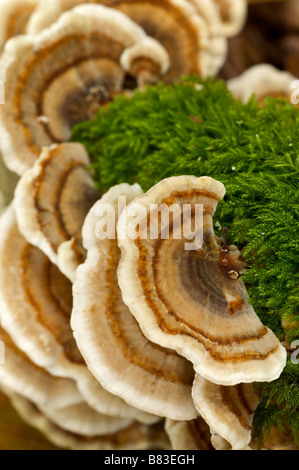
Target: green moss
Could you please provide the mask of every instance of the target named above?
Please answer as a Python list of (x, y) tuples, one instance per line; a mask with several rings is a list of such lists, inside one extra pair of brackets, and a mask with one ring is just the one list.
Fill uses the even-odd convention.
[[(215, 227), (229, 227), (229, 241), (238, 245), (250, 267), (244, 278), (252, 304), (261, 320), (283, 340), (284, 334), (281, 324), (282, 319), (299, 320), (298, 266), (299, 258), (299, 237), (298, 233), (299, 195), (298, 185), (299, 161), (299, 111), (293, 105), (269, 98), (262, 110), (254, 98), (245, 105), (233, 99), (223, 82), (210, 80), (203, 82), (196, 77), (190, 77), (179, 84), (149, 87), (145, 93), (136, 92), (133, 98), (118, 97), (106, 108), (101, 110), (94, 120), (81, 124), (74, 129), (72, 140), (82, 142), (90, 154), (97, 184), (101, 190), (108, 190), (111, 186), (124, 182), (132, 183), (137, 182), (146, 190), (164, 178), (183, 174), (208, 175), (223, 182), (227, 191), (225, 199), (219, 204), (215, 217)], [(296, 414), (292, 427), (297, 433), (299, 422), (299, 403), (298, 374), (292, 375), (287, 368), (276, 387), (265, 385), (263, 393), (264, 399), (260, 408), (268, 409), (275, 398), (280, 383), (296, 385), (290, 407), (286, 400), (284, 409)], [(298, 328), (289, 331), (289, 339), (299, 339)], [(274, 414), (278, 420), (288, 420), (288, 414)], [(266, 417), (261, 430), (265, 424), (274, 424)], [(195, 83), (203, 87), (201, 91), (193, 87)], [(259, 416), (269, 416), (261, 411)], [(271, 400), (267, 401), (267, 393)]]
[(298, 394), (299, 372), (299, 367), (288, 361), (287, 365), (284, 370), (279, 379), (268, 384), (263, 384), (261, 388), (262, 400), (254, 416), (254, 436), (258, 438), (260, 445), (263, 437), (267, 439), (270, 432), (271, 426), (277, 426), (283, 432), (293, 431), (297, 445), (299, 445), (299, 431), (298, 408)]

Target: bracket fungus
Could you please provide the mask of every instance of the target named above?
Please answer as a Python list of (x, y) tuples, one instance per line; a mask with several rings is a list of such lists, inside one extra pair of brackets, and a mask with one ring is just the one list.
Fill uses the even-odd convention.
[(221, 19), (222, 17), (224, 31), (227, 37), (231, 37), (236, 35), (240, 33), (245, 23), (247, 15), (247, 0), (214, 0), (218, 6), (220, 11)]
[(275, 97), (283, 99), (290, 102), (293, 94), (295, 95), (296, 102), (298, 102), (298, 87), (299, 81), (290, 73), (286, 71), (282, 71), (270, 64), (259, 64), (251, 67), (238, 77), (228, 80), (227, 84), (229, 89), (235, 98), (245, 103), (254, 95), (257, 98), (261, 105), (263, 105), (264, 99), (268, 97)]
[(202, 417), (209, 426), (213, 435), (219, 436), (222, 440), (227, 442), (233, 450), (240, 450), (244, 449), (249, 445), (252, 438), (252, 425), (254, 413), (260, 401), (258, 393), (255, 391), (253, 383), (241, 383), (237, 385), (229, 387), (215, 384), (208, 381), (196, 374), (192, 392), (195, 405), (198, 411)]
[[(54, 264), (58, 264), (58, 252), (60, 245), (73, 239), (80, 239), (83, 222), (89, 210), (100, 197), (99, 193), (96, 189), (91, 175), (88, 171), (89, 159), (87, 152), (81, 144), (73, 143), (64, 143), (45, 148), (32, 167), (21, 177), (15, 192), (14, 204), (19, 230), (29, 243), (37, 247), (45, 253)], [(76, 246), (72, 245), (74, 250), (75, 256)]]
[(10, 206), (1, 217), (0, 261), (0, 283), (1, 319), (3, 327), (11, 337), (15, 344), (27, 354), (34, 363), (49, 370), (55, 368), (61, 357), (63, 351), (64, 359), (68, 358), (66, 363), (82, 364), (83, 360), (77, 348), (69, 327), (67, 312), (71, 307), (72, 303), (71, 294), (71, 285), (59, 272), (42, 251), (29, 244), (19, 232), (13, 208)]
[(125, 50), (121, 57), (120, 62), (124, 70), (133, 77), (137, 77), (138, 86), (141, 90), (147, 84), (157, 84), (159, 77), (165, 76), (170, 67), (170, 59), (168, 54), (164, 48), (160, 43), (152, 38), (147, 37), (142, 41)]
[(38, 6), (40, 0), (1, 0), (0, 34), (0, 52), (1, 52), (7, 40), (13, 37), (21, 34), (25, 34), (26, 30), (26, 26), (31, 16)]
[(72, 285), (42, 251), (27, 242), (18, 230), (15, 214), (11, 205), (1, 217), (0, 252), (0, 296), (1, 320), (3, 327), (18, 348), (25, 353), (34, 364), (55, 376), (74, 380), (82, 397), (90, 407), (99, 413), (111, 416), (117, 416), (125, 418), (136, 418), (143, 422), (148, 422), (150, 417), (130, 406), (118, 397), (107, 392), (96, 380), (88, 369), (74, 339), (70, 325), (70, 320), (73, 302), (72, 291)]
[(188, 421), (176, 421), (168, 419), (165, 420), (165, 429), (171, 443), (173, 450), (214, 450), (211, 440), (211, 433), (209, 427), (202, 417), (197, 417), (196, 419)]
[[(262, 324), (248, 300), (245, 286), (239, 276), (239, 271), (244, 265), (239, 259), (239, 254), (233, 246), (232, 253), (228, 247), (222, 247), (215, 236), (213, 228), (213, 215), (219, 202), (226, 195), (223, 184), (209, 177), (180, 176), (163, 180), (128, 206), (120, 216), (117, 229), (123, 236), (119, 240), (122, 255), (118, 271), (118, 279), (124, 301), (137, 320), (145, 336), (151, 341), (163, 347), (174, 350), (192, 362), (197, 373), (212, 382), (224, 385), (234, 385), (241, 382), (271, 381), (279, 377), (286, 363), (286, 352), (273, 332)], [(196, 218), (196, 204), (201, 208), (202, 220)], [(202, 244), (197, 236), (202, 231)], [(151, 230), (152, 225), (157, 228), (155, 232)], [(184, 204), (188, 210), (184, 213)], [(189, 246), (186, 250), (186, 241)]]
[[(148, 35), (161, 43), (168, 52), (170, 60), (170, 67), (163, 80), (169, 83), (180, 79), (182, 75), (196, 73), (204, 77), (210, 73), (209, 65), (211, 46), (209, 38), (209, 25), (206, 21), (205, 15), (199, 14), (193, 3), (187, 0), (96, 0), (92, 3), (102, 4), (122, 12), (143, 28)], [(79, 4), (84, 3), (84, 0), (51, 0), (51, 6), (47, 0), (42, 0), (40, 6), (32, 17), (27, 32), (35, 34), (55, 21), (65, 11)]]
[(60, 271), (74, 284), (76, 271), (77, 267), (85, 261), (87, 253), (83, 246), (83, 243), (81, 233), (80, 235), (76, 235), (72, 237), (69, 241), (63, 242), (59, 247), (57, 253), (57, 265)]
[(85, 403), (79, 403), (79, 404), (57, 409), (48, 407), (39, 407), (42, 413), (52, 422), (64, 430), (87, 437), (94, 436), (108, 435), (119, 431), (125, 429), (133, 423), (133, 418), (124, 418), (102, 415), (91, 408)]
[(228, 50), (228, 44), (221, 18), (216, 3), (212, 0), (188, 0), (193, 5), (199, 16), (202, 16), (208, 25), (209, 43), (210, 43), (209, 50), (210, 52), (208, 61), (209, 63), (208, 72), (210, 76), (215, 76), (220, 70), (223, 65), (224, 65)]
[[(142, 66), (135, 68), (136, 72), (146, 77), (146, 66), (151, 79), (153, 66), (164, 70), (160, 55), (154, 64), (150, 45), (161, 52), (162, 48), (155, 39), (148, 38), (143, 29), (121, 12), (100, 5), (86, 4), (65, 13), (50, 27), (37, 35), (26, 35), (11, 39), (7, 43), (0, 61), (0, 80), (6, 83), (6, 106), (0, 107), (1, 148), (6, 165), (13, 171), (21, 175), (30, 168), (40, 153), (41, 149), (55, 143), (65, 142), (69, 139), (71, 126), (92, 116), (116, 94), (123, 91), (125, 72), (121, 66), (121, 55), (128, 49), (146, 40), (146, 50), (140, 49)], [(138, 56), (134, 54), (134, 64), (138, 63)], [(168, 57), (165, 50), (163, 58)]]
[[(148, 341), (141, 331), (137, 322), (122, 300), (117, 278), (117, 271), (120, 255), (115, 232), (117, 220), (125, 205), (133, 200), (143, 192), (139, 185), (130, 186), (125, 183), (110, 189), (88, 214), (83, 229), (83, 243), (87, 253), (87, 261), (77, 268), (73, 290), (74, 301), (71, 324), (77, 344), (89, 368), (102, 385), (110, 392), (121, 397), (128, 403), (135, 407), (158, 416), (188, 421), (197, 415), (191, 396), (191, 389), (195, 373), (190, 363), (174, 352), (160, 347)], [(103, 228), (107, 226), (109, 233), (104, 237), (100, 230), (103, 223)]]
[(35, 365), (13, 342), (9, 335), (0, 327), (0, 340), (5, 348), (5, 365), (0, 368), (0, 385), (10, 389), (38, 405), (43, 406), (46, 405), (58, 409), (63, 407), (77, 404), (84, 401), (74, 381), (67, 379), (52, 376), (43, 369)]
[(37, 429), (52, 443), (60, 448), (72, 450), (147, 450), (155, 449), (170, 450), (170, 445), (169, 440), (160, 423), (157, 425), (149, 426), (135, 422), (128, 427), (115, 433), (108, 435), (86, 437), (63, 429), (49, 419), (30, 401), (6, 388), (4, 391), (9, 398), (13, 406), (25, 422), (29, 425)]

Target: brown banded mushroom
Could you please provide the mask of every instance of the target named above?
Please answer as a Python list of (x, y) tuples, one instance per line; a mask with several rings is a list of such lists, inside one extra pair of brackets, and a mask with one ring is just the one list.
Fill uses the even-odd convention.
[(57, 265), (60, 271), (74, 284), (75, 279), (75, 275), (77, 267), (85, 261), (87, 253), (83, 246), (82, 238), (81, 234), (72, 237), (71, 240), (62, 243), (59, 247), (57, 253)]
[(125, 71), (132, 76), (137, 78), (138, 88), (143, 89), (146, 84), (157, 84), (159, 77), (165, 76), (170, 67), (170, 61), (169, 56), (165, 49), (161, 47), (160, 43), (152, 38), (145, 38), (144, 40), (125, 50), (121, 57), (120, 63)]
[[(202, 417), (209, 426), (213, 434), (218, 436), (229, 444), (233, 450), (241, 450), (245, 448), (250, 444), (252, 437), (252, 425), (254, 413), (259, 403), (259, 395), (255, 390), (254, 383), (241, 383), (234, 386), (228, 387), (215, 384), (208, 381), (196, 374), (192, 392), (195, 405), (198, 411)], [(220, 440), (214, 438), (214, 443)]]
[(85, 439), (113, 434), (126, 429), (132, 425), (133, 421), (128, 419), (126, 420), (116, 417), (109, 417), (99, 414), (90, 408), (84, 403), (82, 403), (58, 409), (46, 407), (37, 406), (29, 400), (23, 398), (19, 395), (4, 386), (3, 391), (8, 397), (19, 397), (24, 403), (29, 402), (52, 423), (64, 431), (80, 436)]
[[(13, 405), (6, 391), (0, 387), (0, 415), (1, 413), (0, 429), (1, 449), (6, 450), (14, 450), (18, 449), (23, 450), (58, 450), (57, 447), (50, 443), (48, 439), (32, 426), (25, 422)], [(19, 400), (24, 400), (21, 396)], [(36, 405), (32, 405), (33, 408)]]
[(16, 346), (27, 355), (33, 363), (55, 376), (74, 380), (83, 398), (89, 406), (99, 413), (111, 416), (117, 416), (125, 419), (134, 418), (148, 422), (150, 417), (130, 406), (118, 397), (107, 392), (96, 380), (88, 369), (74, 339), (70, 325), (70, 320), (73, 304), (72, 285), (42, 251), (27, 242), (19, 231), (12, 205), (1, 216), (0, 251), (0, 302), (1, 320), (3, 328), (9, 335)]
[(215, 450), (220, 451), (227, 451), (236, 450), (247, 451), (254, 450), (250, 447), (252, 446), (246, 446), (245, 448), (239, 449), (232, 449), (231, 445), (224, 439), (217, 434), (213, 433), (213, 431), (211, 431), (211, 441), (213, 446)]
[(5, 393), (9, 398), (13, 406), (25, 423), (39, 430), (49, 441), (59, 448), (73, 450), (150, 450), (154, 449), (161, 450), (171, 450), (169, 439), (160, 424), (151, 426), (148, 426), (135, 422), (130, 426), (125, 429), (109, 435), (101, 436), (87, 437), (66, 431), (56, 425), (44, 415), (33, 403), (8, 389), (5, 389)]
[(238, 77), (228, 80), (227, 84), (229, 89), (235, 98), (245, 103), (254, 95), (255, 95), (262, 107), (265, 98), (270, 97), (280, 98), (290, 102), (294, 98), (298, 105), (299, 99), (298, 93), (299, 81), (293, 75), (286, 71), (282, 71), (270, 64), (258, 64), (248, 69)]
[[(37, 35), (27, 35), (8, 40), (0, 61), (0, 80), (5, 83), (6, 105), (0, 108), (1, 148), (6, 165), (13, 171), (21, 175), (29, 168), (39, 156), (42, 148), (69, 140), (72, 125), (87, 119), (94, 115), (98, 109), (112, 99), (114, 95), (122, 92), (126, 73), (121, 66), (120, 61), (124, 52), (147, 38), (146, 32), (121, 12), (100, 5), (86, 4), (65, 13), (50, 27)], [(144, 80), (146, 73), (145, 67), (149, 66), (148, 72), (151, 77), (153, 67), (163, 68), (160, 54), (156, 64), (153, 60), (152, 51), (148, 61), (144, 60), (149, 52), (151, 43), (154, 49), (163, 50), (156, 40), (148, 38), (146, 50), (142, 51), (142, 66), (136, 68), (137, 73), (141, 73)], [(139, 57), (134, 56), (135, 62)]]
[[(88, 211), (99, 198), (100, 194), (96, 189), (91, 175), (87, 168), (90, 162), (87, 152), (81, 144), (75, 143), (66, 143), (58, 145), (54, 144), (50, 147), (43, 150), (40, 156), (35, 162), (32, 168), (27, 171), (20, 179), (15, 192), (14, 204), (19, 230), (29, 243), (37, 247), (45, 253), (54, 264), (58, 264), (58, 250), (61, 244), (76, 239), (80, 244), (81, 229)], [(76, 256), (76, 244), (72, 245)], [(77, 262), (82, 259), (78, 252)]]
[[(205, 20), (205, 16), (199, 15), (190, 1), (188, 0), (96, 0), (93, 3), (99, 3), (121, 11), (144, 29), (149, 36), (159, 41), (166, 49), (170, 58), (170, 67), (168, 72), (162, 79), (168, 83), (178, 80), (184, 75), (193, 73), (205, 76), (211, 72), (209, 67), (211, 46), (209, 39), (208, 25)], [(80, 3), (84, 3), (84, 0), (51, 0), (51, 6), (47, 0), (43, 0), (36, 12), (32, 17), (27, 32), (35, 34), (51, 24), (65, 11)]]
[(226, 36), (225, 36), (221, 18), (218, 7), (213, 0), (188, 0), (194, 7), (199, 15), (204, 18), (208, 26), (210, 45), (209, 75), (214, 76), (216, 75), (224, 64), (228, 50), (228, 44)]
[(35, 35), (46, 29), (58, 20), (59, 17), (65, 12), (79, 5), (86, 3), (96, 3), (95, 1), (87, 2), (83, 0), (51, 0), (51, 2), (48, 0), (40, 0), (39, 4), (34, 13), (30, 18), (26, 28), (26, 33), (31, 35)]
[(43, 369), (37, 366), (18, 348), (15, 345), (8, 334), (0, 327), (0, 340), (5, 349), (5, 364), (0, 367), (0, 385), (10, 389), (31, 401), (37, 405), (44, 406), (48, 406), (59, 409), (68, 406), (77, 404), (84, 401), (74, 381), (52, 376)]
[(69, 327), (69, 321), (67, 313), (71, 308), (72, 303), (71, 284), (59, 272), (42, 251), (29, 244), (19, 232), (13, 208), (10, 206), (3, 215), (1, 219), (1, 231), (0, 250), (1, 318), (3, 327), (8, 333), (17, 346), (29, 355), (30, 359), (39, 366), (50, 370), (59, 362), (62, 352), (64, 357), (75, 364), (83, 364), (83, 360), (77, 348)]
[[(159, 41), (146, 35), (144, 31), (140, 27), (137, 38), (137, 31), (138, 25), (134, 23), (136, 31), (136, 39), (129, 44), (125, 44), (124, 50), (120, 57), (120, 64), (125, 71), (137, 79), (137, 82), (140, 87), (144, 87), (148, 83), (155, 84), (167, 73), (170, 66), (170, 61), (169, 56), (166, 50)], [(73, 9), (72, 11), (81, 15), (89, 17), (94, 14), (95, 16), (99, 15), (103, 15), (103, 7), (106, 11), (108, 9), (99, 5), (92, 5), (84, 4)], [(119, 23), (123, 16), (117, 15)], [(110, 14), (113, 19), (114, 13), (111, 9)], [(108, 22), (111, 22), (111, 18), (108, 18)], [(119, 35), (119, 28), (116, 29)]]
[(99, 414), (85, 403), (79, 403), (79, 404), (57, 409), (56, 408), (44, 407), (38, 406), (39, 410), (52, 422), (64, 430), (70, 432), (83, 436), (88, 437), (108, 435), (126, 429), (133, 423), (133, 419), (108, 416)]
[(135, 199), (142, 191), (139, 185), (130, 186), (125, 184), (111, 188), (91, 210), (86, 219), (83, 229), (83, 244), (87, 252), (87, 261), (77, 268), (73, 290), (74, 299), (71, 325), (79, 348), (89, 368), (100, 383), (110, 392), (121, 397), (128, 403), (135, 407), (158, 416), (188, 421), (197, 415), (191, 396), (191, 389), (194, 377), (193, 367), (186, 360), (172, 351), (164, 349), (148, 341), (141, 331), (138, 324), (122, 300), (117, 278), (117, 271), (120, 255), (115, 232), (117, 220), (125, 205)]
[(165, 429), (170, 440), (173, 450), (214, 450), (211, 440), (211, 435), (209, 427), (202, 417), (201, 417), (188, 421), (176, 421), (168, 419), (165, 420)]
[(26, 30), (26, 26), (31, 16), (35, 10), (38, 6), (40, 0), (1, 0), (0, 34), (0, 52), (1, 52), (7, 40), (13, 37), (21, 34), (25, 34)]
[(273, 332), (262, 324), (248, 301), (246, 289), (243, 282), (239, 277), (244, 265), (236, 248), (224, 247), (215, 236), (213, 228), (213, 213), (226, 192), (223, 184), (209, 177), (180, 176), (163, 180), (128, 206), (121, 215), (118, 223), (119, 245), (122, 251), (122, 256), (118, 270), (118, 279), (124, 301), (138, 322), (145, 336), (151, 341), (163, 347), (174, 350), (192, 362), (197, 373), (212, 382), (224, 385), (234, 385), (241, 382), (271, 381), (279, 377), (286, 363), (286, 352)]
[(213, 0), (218, 5), (223, 24), (224, 31), (227, 37), (235, 36), (241, 32), (245, 24), (247, 16), (247, 0)]

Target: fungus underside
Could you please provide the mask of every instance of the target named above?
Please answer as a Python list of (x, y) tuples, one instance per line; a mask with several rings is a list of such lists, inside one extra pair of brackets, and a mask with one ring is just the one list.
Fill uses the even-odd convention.
[[(298, 287), (299, 239), (299, 193), (298, 184), (299, 162), (299, 110), (291, 104), (278, 99), (268, 98), (261, 109), (254, 97), (246, 104), (236, 101), (229, 92), (224, 82), (216, 80), (201, 81), (198, 77), (185, 77), (180, 84), (151, 86), (143, 93), (136, 91), (131, 99), (121, 96), (116, 97), (107, 107), (101, 109), (93, 120), (78, 125), (73, 129), (72, 140), (83, 143), (91, 157), (96, 183), (101, 191), (107, 191), (111, 186), (125, 182), (131, 184), (138, 182), (145, 192), (163, 178), (185, 174), (214, 177), (225, 185), (227, 193), (224, 199), (219, 205), (214, 218), (216, 234), (221, 235), (223, 228), (228, 230), (228, 242), (238, 245), (249, 267), (243, 278), (251, 301), (258, 316), (283, 341), (287, 339), (288, 344), (299, 339), (299, 291)], [(263, 399), (255, 414), (255, 431), (259, 436), (273, 425), (291, 427), (296, 437), (299, 432), (299, 365), (292, 362), (289, 354), (287, 366), (278, 380), (262, 385)], [(291, 326), (286, 331), (282, 328), (281, 321)]]

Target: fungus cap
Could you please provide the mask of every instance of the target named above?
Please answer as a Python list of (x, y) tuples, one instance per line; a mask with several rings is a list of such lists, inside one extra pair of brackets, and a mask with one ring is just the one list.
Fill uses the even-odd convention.
[[(229, 89), (235, 98), (245, 103), (254, 95), (255, 95), (262, 105), (265, 98), (272, 96), (282, 98), (290, 102), (292, 93), (298, 91), (298, 79), (288, 72), (279, 70), (271, 64), (258, 64), (247, 69), (244, 73), (237, 77), (229, 80), (227, 83)], [(292, 88), (292, 83), (296, 86)]]
[(93, 376), (87, 367), (74, 339), (70, 325), (70, 321), (73, 303), (72, 285), (42, 251), (28, 243), (19, 232), (13, 207), (11, 205), (4, 213), (1, 218), (0, 251), (0, 302), (1, 320), (3, 327), (17, 347), (37, 366), (58, 377), (71, 379), (75, 381), (83, 399), (97, 412), (105, 415), (146, 420), (150, 418), (128, 404), (117, 396), (107, 392)]
[[(87, 252), (87, 259), (76, 271), (73, 289), (74, 300), (71, 324), (78, 346), (89, 368), (102, 385), (110, 392), (121, 397), (132, 406), (158, 416), (167, 416), (176, 419), (193, 419), (197, 414), (191, 396), (191, 389), (194, 377), (193, 367), (186, 360), (172, 351), (164, 349), (148, 341), (141, 331), (137, 322), (123, 302), (117, 279), (117, 271), (120, 254), (116, 238), (116, 222), (126, 203), (130, 202), (143, 192), (139, 185), (130, 186), (125, 183), (110, 189), (90, 211), (83, 226), (83, 244)], [(107, 226), (108, 233), (101, 231)]]
[(39, 407), (40, 411), (52, 422), (64, 430), (86, 437), (93, 436), (100, 436), (112, 434), (128, 428), (133, 423), (133, 419), (126, 418), (114, 417), (102, 415), (96, 412), (85, 403), (81, 403), (76, 405), (66, 407), (58, 409), (47, 407)]
[(212, 382), (230, 386), (242, 382), (271, 381), (279, 377), (286, 363), (286, 352), (273, 332), (263, 325), (248, 302), (246, 289), (240, 277), (244, 264), (236, 247), (221, 246), (220, 242), (215, 236), (213, 228), (213, 215), (219, 202), (224, 197), (225, 191), (223, 184), (208, 177), (181, 176), (163, 180), (128, 206), (121, 215), (118, 223), (119, 245), (123, 252), (118, 271), (118, 279), (124, 301), (137, 320), (145, 336), (151, 341), (177, 352), (192, 362), (196, 372)]
[(233, 450), (241, 450), (247, 447), (250, 443), (252, 436), (252, 425), (254, 413), (260, 401), (258, 394), (255, 390), (253, 383), (243, 383), (229, 387), (215, 384), (208, 381), (196, 374), (192, 392), (195, 405), (198, 411), (202, 417), (209, 426), (213, 434), (218, 436), (229, 444)]
[(142, 41), (125, 50), (121, 57), (120, 62), (124, 70), (134, 77), (138, 77), (138, 84), (141, 88), (148, 83), (154, 84), (167, 73), (170, 67), (170, 58), (165, 48), (155, 39), (147, 37)]
[(3, 327), (11, 337), (13, 341), (21, 350), (25, 352), (34, 363), (49, 370), (59, 362), (64, 349), (63, 357), (68, 356), (70, 362), (82, 364), (84, 360), (76, 346), (69, 327), (69, 320), (66, 313), (71, 307), (72, 301), (71, 284), (60, 274), (58, 270), (41, 251), (27, 242), (18, 230), (14, 209), (11, 205), (1, 217), (0, 256), (0, 281), (1, 319)]
[(219, 10), (216, 4), (213, 0), (188, 0), (193, 5), (199, 16), (202, 16), (206, 22), (208, 27), (209, 40), (210, 44), (209, 51), (210, 49), (209, 66), (209, 73), (212, 77), (216, 75), (224, 64), (228, 53), (228, 44)]
[[(143, 28), (149, 36), (155, 39), (164, 46), (169, 55), (170, 61), (170, 67), (163, 80), (169, 83), (180, 79), (183, 75), (197, 73), (203, 77), (210, 73), (209, 65), (211, 49), (207, 22), (205, 16), (198, 13), (189, 0), (141, 0), (137, 1), (115, 0), (97, 0), (93, 3), (102, 4), (122, 12)], [(32, 17), (27, 30), (31, 33), (39, 32), (45, 27), (53, 23), (65, 11), (79, 4), (83, 4), (85, 0), (52, 0), (48, 7), (48, 1), (44, 0)]]
[(13, 342), (8, 334), (0, 327), (0, 342), (4, 345), (5, 355), (5, 364), (0, 367), (0, 381), (1, 385), (30, 400), (37, 405), (44, 406), (48, 406), (59, 409), (63, 407), (80, 403), (84, 400), (79, 392), (75, 382), (71, 380), (52, 376), (43, 369), (35, 365)]
[(40, 411), (33, 403), (21, 396), (5, 388), (5, 393), (9, 398), (13, 406), (25, 422), (37, 429), (52, 443), (60, 448), (72, 450), (147, 450), (153, 449), (170, 450), (171, 447), (166, 434), (160, 425), (148, 426), (135, 422), (130, 426), (124, 429), (109, 435), (87, 437), (67, 431), (55, 424)]
[(245, 24), (247, 16), (247, 0), (214, 0), (217, 5), (218, 5), (223, 24), (224, 31), (227, 37), (235, 36), (241, 32)]
[(76, 271), (79, 265), (83, 263), (86, 259), (86, 251), (83, 246), (82, 238), (81, 234), (72, 237), (71, 240), (62, 243), (59, 247), (57, 253), (57, 265), (60, 271), (74, 284)]
[(166, 419), (165, 424), (165, 429), (169, 437), (173, 450), (214, 450), (211, 441), (211, 435), (209, 427), (202, 417), (198, 416), (196, 419), (188, 421), (177, 421)]
[(38, 6), (40, 0), (1, 0), (0, 34), (0, 50), (1, 52), (7, 40), (13, 37), (21, 34), (25, 34), (27, 24), (31, 16)]
[(65, 13), (49, 28), (36, 35), (21, 36), (8, 41), (0, 61), (0, 79), (6, 84), (6, 105), (0, 108), (1, 149), (7, 166), (20, 175), (30, 168), (44, 147), (69, 140), (72, 125), (90, 118), (117, 93), (121, 92), (123, 88), (125, 73), (120, 64), (121, 56), (126, 49), (142, 41), (147, 37), (143, 29), (121, 12), (100, 5), (86, 4)]
[(79, 241), (84, 220), (90, 208), (100, 196), (96, 189), (91, 175), (88, 171), (89, 157), (84, 147), (77, 143), (65, 143), (60, 145), (54, 144), (48, 148), (43, 149), (41, 154), (32, 167), (21, 177), (15, 192), (14, 204), (19, 230), (28, 242), (43, 251), (54, 264), (58, 264), (58, 250), (60, 245), (75, 238)]

